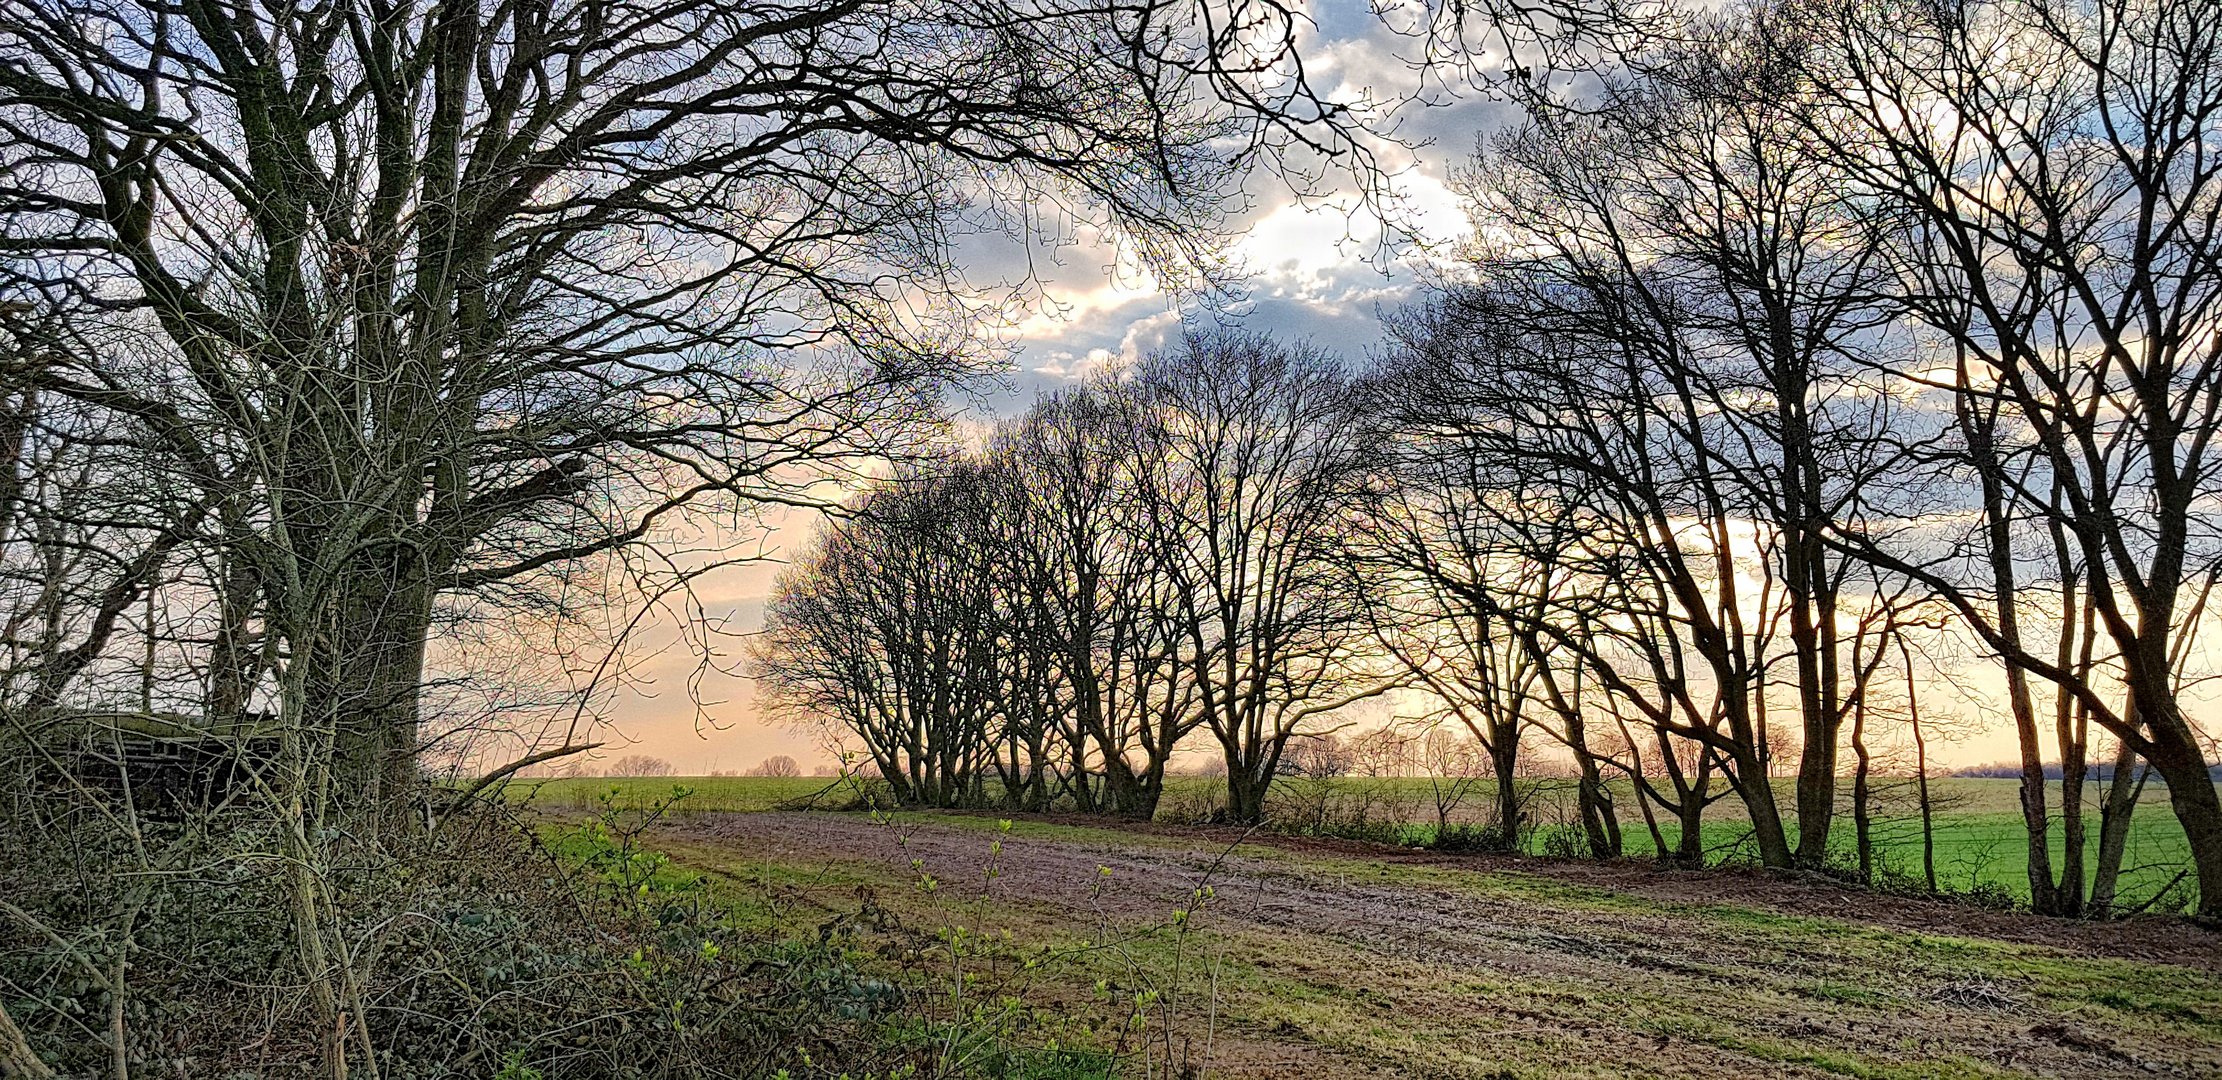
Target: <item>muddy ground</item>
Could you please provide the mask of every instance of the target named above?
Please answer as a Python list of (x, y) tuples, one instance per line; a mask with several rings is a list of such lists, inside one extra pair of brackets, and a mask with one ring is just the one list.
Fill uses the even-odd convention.
[[(995, 879), (983, 887), (1023, 935), (1057, 927), (1160, 924), (1207, 882), (1215, 897), (1197, 919), (1220, 946), (1226, 969), (1213, 994), (1208, 1075), (1260, 1077), (1733, 1076), (2222, 1076), (2222, 937), (2179, 919), (2088, 925), (1870, 894), (1821, 880), (1502, 857), (1457, 857), (1356, 844), (1149, 825), (1117, 830), (1035, 820), (1002, 837)], [(704, 815), (666, 825), (661, 835), (684, 863), (740, 876), (750, 867), (860, 866), (898, 889), (923, 866), (953, 903), (980, 894), (995, 828), (989, 821), (913, 814), (890, 826), (852, 813), (772, 812)], [(830, 910), (852, 902), (853, 885), (815, 898)]]

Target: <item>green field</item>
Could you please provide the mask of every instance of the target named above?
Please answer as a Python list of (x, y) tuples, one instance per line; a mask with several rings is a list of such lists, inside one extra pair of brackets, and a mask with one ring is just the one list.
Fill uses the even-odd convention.
[[(2027, 861), (2014, 780), (1943, 778), (1931, 781), (1938, 886), (1947, 890), (2027, 898)], [(832, 778), (667, 777), (663, 778), (574, 778), (514, 783), (508, 788), (511, 800), (559, 810), (585, 810), (603, 803), (630, 809), (683, 794), (672, 809), (679, 811), (763, 811), (819, 796), (822, 807), (853, 803), (854, 788)], [(1435, 833), (1434, 785), (1425, 778), (1342, 778), (1293, 781), (1277, 786), (1268, 811), (1283, 828), (1425, 845)], [(2155, 906), (2165, 911), (2188, 896), (2188, 854), (2182, 831), (2167, 806), (2166, 788), (2147, 788), (2133, 825), (2119, 896), (2131, 905), (2175, 888)], [(1896, 781), (1878, 796), (1874, 832), (1878, 863), (1888, 872), (1916, 881), (1923, 871), (1920, 825), (1908, 783)], [(1526, 840), (1531, 852), (1547, 853), (1557, 832), (1563, 840), (1573, 818), (1570, 782), (1539, 778), (1529, 804), (1534, 827)], [(1748, 856), (1749, 830), (1741, 804), (1729, 797), (1708, 809), (1704, 843), (1711, 861), (1728, 861)], [(1176, 822), (1198, 818), (1213, 804), (1220, 780), (1181, 776), (1170, 785), (1158, 817)], [(1631, 788), (1614, 789), (1629, 855), (1655, 854)], [(1491, 790), (1484, 783), (1467, 792), (1452, 811), (1452, 821), (1473, 822), (1489, 811)], [(1847, 801), (1833, 831), (1832, 846), (1851, 859), (1853, 826)], [(2087, 812), (2087, 859), (2096, 857), (2098, 816), (2095, 806)], [(1678, 831), (1670, 821), (1660, 823), (1668, 845), (1678, 842)], [(2056, 829), (2052, 844), (2056, 859), (2065, 842)], [(2057, 808), (2060, 786), (2054, 783), (2051, 802)]]
[(505, 790), (511, 802), (549, 809), (574, 810), (592, 809), (606, 801), (617, 807), (631, 809), (671, 798), (677, 789), (686, 792), (679, 806), (694, 811), (765, 811), (837, 786), (836, 778), (814, 777), (771, 778), (763, 777), (639, 777), (605, 778), (580, 777), (546, 780), (527, 780), (510, 783)]

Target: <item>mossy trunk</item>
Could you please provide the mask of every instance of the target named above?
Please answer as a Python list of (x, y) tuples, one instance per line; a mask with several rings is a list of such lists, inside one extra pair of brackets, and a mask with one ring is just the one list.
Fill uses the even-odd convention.
[(351, 802), (384, 811), (417, 785), (426, 644), (432, 609), (432, 589), (412, 556), (395, 551), (382, 557), (366, 558), (341, 589), (322, 652), (308, 687), (308, 704), (333, 734), (335, 789)]

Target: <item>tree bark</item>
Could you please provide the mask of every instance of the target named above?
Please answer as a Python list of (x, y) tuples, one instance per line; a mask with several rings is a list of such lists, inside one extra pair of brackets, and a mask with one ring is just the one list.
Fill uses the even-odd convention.
[(1520, 851), (1525, 832), (1524, 811), (1516, 780), (1518, 741), (1516, 737), (1508, 740), (1501, 737), (1489, 747), (1496, 788), (1495, 792), (1496, 812), (1499, 824), (1499, 841), (1504, 851)]
[(1924, 878), (1929, 893), (1936, 893), (1938, 886), (1935, 864), (1934, 826), (1926, 749), (1926, 741), (1919, 704), (1919, 696), (1910, 653), (1904, 638), (1900, 636), (1898, 644), (1905, 670), (1909, 721), (1916, 754), (1916, 782), (1922, 833), (1922, 854)]
[(421, 718), (420, 701), (432, 604), (432, 588), (413, 557), (397, 550), (368, 557), (340, 591), (326, 650), (308, 699), (334, 732), (335, 788), (371, 806), (392, 807), (396, 797), (416, 787)]
[(1856, 760), (1853, 790), (1853, 809), (1855, 829), (1855, 843), (1860, 880), (1871, 883), (1874, 878), (1872, 834), (1872, 813), (1870, 783), (1871, 755), (1865, 739), (1865, 705), (1862, 697), (1854, 703), (1854, 715), (1851, 744)]
[(1588, 746), (1585, 724), (1577, 708), (1563, 713), (1563, 719), (1580, 774), (1577, 792), (1577, 806), (1592, 856), (1596, 858), (1613, 858), (1622, 854), (1623, 842), (1610, 790), (1604, 780), (1596, 758)]
[(2133, 814), (2145, 783), (2145, 769), (2125, 745), (2115, 755), (2105, 800), (2101, 809), (2100, 836), (2089, 901), (2089, 909), (2102, 916), (2109, 912), (2115, 900)]
[(0, 1005), (0, 1080), (47, 1080), (57, 1075), (36, 1054), (29, 1045), (26, 1037), (4, 1007)]
[(1788, 868), (1799, 864), (1787, 835), (1760, 746), (1741, 740), (1731, 751), (1734, 774), (1731, 779), (1735, 790), (1744, 804), (1753, 830), (1753, 837), (1762, 865), (1772, 868)]
[(2196, 912), (2203, 919), (2222, 919), (2222, 798), (2218, 798), (2216, 785), (2195, 742), (2156, 730), (2149, 762), (2168, 787), (2171, 805), (2182, 824), (2190, 850), (2200, 894)]
[[(2020, 757), (2019, 801), (2022, 814), (2032, 910), (2046, 914), (2057, 913), (2059, 903), (2049, 848), (2049, 818), (2043, 756), (2028, 672), (2021, 665), (2008, 663), (2006, 669), (2010, 713), (2014, 723)], [(1963, 405), (1961, 425), (1980, 478), (1997, 627), (2000, 636), (2018, 645), (2020, 636), (2016, 597), (2017, 587), (2003, 473), (1993, 442), (1995, 418), (1987, 414), (1973, 415)]]
[(1682, 865), (1693, 868), (1702, 867), (1704, 860), (1704, 848), (1702, 831), (1705, 802), (1703, 798), (1686, 798), (1678, 807), (1679, 833), (1675, 859)]
[(1229, 822), (1239, 824), (1253, 824), (1263, 821), (1265, 813), (1265, 798), (1271, 782), (1270, 776), (1261, 779), (1253, 775), (1253, 770), (1245, 764), (1230, 757), (1228, 764), (1228, 803), (1226, 817)]

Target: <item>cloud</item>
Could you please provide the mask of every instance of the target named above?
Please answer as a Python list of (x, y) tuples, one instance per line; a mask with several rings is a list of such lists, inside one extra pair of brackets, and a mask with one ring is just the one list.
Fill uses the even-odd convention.
[[(1173, 342), (1185, 326), (1220, 321), (1312, 341), (1357, 362), (1380, 341), (1379, 312), (1404, 304), (1417, 286), (1424, 244), (1456, 240), (1467, 228), (1448, 177), (1473, 144), (1474, 133), (1506, 114), (1501, 103), (1435, 97), (1390, 117), (1403, 144), (1383, 143), (1370, 147), (1392, 178), (1387, 203), (1368, 206), (1347, 190), (1330, 198), (1299, 199), (1282, 180), (1262, 172), (1249, 180), (1230, 252), (1244, 276), (1231, 295), (1205, 298), (1170, 291), (1089, 223), (1064, 220), (1066, 235), (1018, 239), (996, 233), (966, 238), (957, 254), (968, 279), (983, 288), (1027, 282), (1040, 301), (1005, 329), (1017, 359), (1001, 391), (984, 391), (960, 427), (974, 438), (998, 417), (1019, 413), (1040, 394), (1101, 371), (1120, 369)], [(723, 670), (702, 670), (673, 628), (665, 626), (644, 634), (635, 680), (610, 706), (610, 719), (641, 751), (668, 757), (684, 772), (747, 766), (771, 752), (816, 758), (810, 740), (757, 717), (746, 679)], [(1314, 85), (1337, 100), (1385, 102), (1411, 94), (1417, 76), (1406, 57), (1413, 45), (1357, 4), (1305, 5), (1316, 24), (1303, 31)], [(756, 630), (779, 563), (770, 561), (716, 575), (700, 584), (700, 600), (739, 633)], [(780, 556), (799, 551), (819, 518), (796, 511), (767, 518), (768, 535), (748, 538)], [(1420, 248), (1402, 243), (1407, 232), (1424, 242)]]

